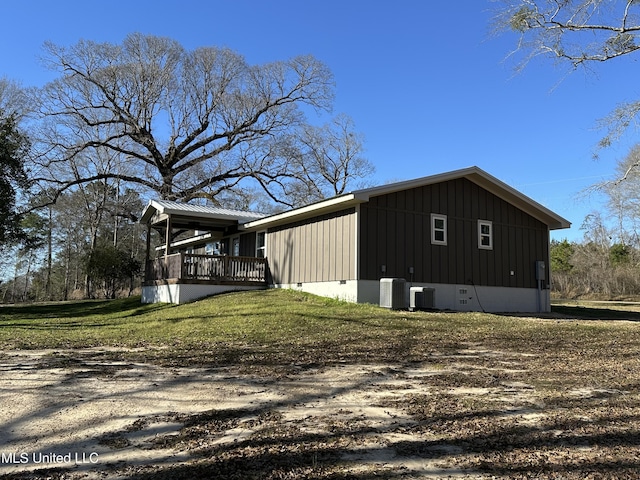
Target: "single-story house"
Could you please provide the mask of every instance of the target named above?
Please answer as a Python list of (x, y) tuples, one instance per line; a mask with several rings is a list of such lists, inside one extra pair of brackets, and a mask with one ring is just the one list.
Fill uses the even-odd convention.
[(472, 167), (445, 173), (351, 192), (281, 213), (266, 216), (258, 214), (158, 200), (149, 201), (140, 220), (159, 232), (164, 240), (153, 259), (148, 255), (142, 302), (182, 302), (224, 291), (257, 288), (289, 288), (354, 302), (380, 303), (385, 288), (401, 289), (407, 306), (414, 291), (429, 295), (432, 308), (440, 309), (503, 312), (537, 312), (550, 310), (549, 243), (550, 230), (570, 227), (570, 222), (477, 167)]

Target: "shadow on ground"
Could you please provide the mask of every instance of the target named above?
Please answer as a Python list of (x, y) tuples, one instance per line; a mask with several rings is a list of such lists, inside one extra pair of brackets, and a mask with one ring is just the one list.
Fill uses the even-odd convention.
[(609, 320), (640, 321), (640, 311), (631, 311), (620, 309), (601, 307), (576, 306), (562, 305), (552, 305), (552, 314), (570, 319), (589, 320)]

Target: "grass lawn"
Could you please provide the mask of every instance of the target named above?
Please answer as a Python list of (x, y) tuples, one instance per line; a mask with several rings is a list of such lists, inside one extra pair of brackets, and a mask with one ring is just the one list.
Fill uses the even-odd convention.
[[(443, 373), (429, 378), (429, 395), (407, 395), (400, 400), (390, 400), (388, 406), (406, 411), (416, 422), (409, 433), (433, 440), (396, 447), (396, 453), (419, 457), (434, 455), (436, 444), (464, 453), (455, 458), (456, 468), (488, 478), (635, 478), (640, 467), (640, 307), (629, 305), (556, 306), (552, 314), (539, 317), (466, 313), (388, 311), (371, 305), (355, 305), (291, 291), (271, 290), (223, 295), (185, 305), (141, 305), (137, 299), (0, 307), (0, 350), (31, 349), (75, 350), (87, 347), (124, 347), (100, 354), (169, 366), (236, 366), (241, 373), (276, 379), (305, 370), (352, 364), (429, 365)], [(304, 478), (369, 478), (344, 474), (328, 467), (318, 470)], [(511, 387), (529, 395), (504, 400)]]
[[(391, 311), (370, 305), (357, 305), (291, 291), (268, 290), (263, 291), (225, 294), (210, 299), (179, 306), (162, 304), (141, 305), (138, 298), (120, 300), (9, 306), (0, 306), (0, 348), (9, 349), (76, 348), (106, 346), (121, 347), (150, 347), (144, 354), (147, 359), (191, 365), (195, 362), (204, 364), (234, 361), (255, 364), (256, 355), (268, 365), (312, 364), (350, 361), (380, 361), (402, 357), (408, 361), (417, 360), (434, 350), (457, 349), (461, 344), (480, 342), (503, 335), (512, 338), (519, 321), (506, 317), (480, 314), (418, 313)], [(545, 328), (540, 324), (540, 335), (544, 335)]]
[[(620, 369), (640, 345), (640, 319), (640, 306), (621, 305), (608, 308), (566, 305), (554, 306), (555, 315), (529, 316), (496, 315), (480, 313), (422, 312), (390, 311), (376, 306), (352, 304), (287, 290), (269, 290), (228, 294), (180, 306), (161, 304), (143, 305), (137, 297), (112, 301), (92, 301), (30, 305), (0, 306), (0, 349), (56, 349), (96, 347), (149, 347), (142, 355), (148, 360), (186, 365), (237, 362), (256, 366), (258, 356), (265, 366), (284, 367), (291, 364), (328, 364), (347, 361), (376, 362), (401, 359), (407, 362), (419, 361), (435, 353), (454, 352), (477, 344), (486, 348), (545, 356), (545, 363), (569, 362), (577, 375), (580, 367), (575, 360), (613, 361)], [(610, 369), (602, 372), (585, 365), (593, 378), (611, 381)], [(619, 377), (618, 382), (625, 383), (625, 378)]]

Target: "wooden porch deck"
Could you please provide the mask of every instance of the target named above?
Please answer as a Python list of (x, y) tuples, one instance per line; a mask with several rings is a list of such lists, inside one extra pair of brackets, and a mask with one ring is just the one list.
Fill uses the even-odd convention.
[(266, 286), (268, 268), (266, 258), (248, 257), (178, 253), (161, 257), (147, 261), (145, 268), (145, 285), (174, 284), (201, 284), (224, 285), (253, 286)]

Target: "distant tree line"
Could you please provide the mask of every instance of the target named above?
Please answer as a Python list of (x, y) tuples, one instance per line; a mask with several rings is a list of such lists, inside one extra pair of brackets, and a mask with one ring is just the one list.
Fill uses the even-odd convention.
[(0, 285), (0, 302), (11, 302), (63, 300), (100, 297), (113, 298), (119, 295), (128, 295), (140, 286), (140, 276), (144, 255), (146, 229), (136, 220), (144, 205), (138, 193), (129, 189), (123, 189), (105, 180), (94, 182), (60, 196), (56, 202), (22, 216), (21, 225), (26, 240), (3, 246), (3, 258), (5, 279)]
[(640, 295), (640, 249), (636, 246), (631, 246), (618, 243), (603, 245), (591, 242), (570, 242), (566, 240), (552, 241), (551, 248), (552, 288), (554, 296), (561, 298), (620, 299), (637, 299)]
[(582, 241), (552, 241), (551, 246), (551, 259), (552, 287), (556, 295), (568, 298), (586, 296), (609, 298), (640, 297), (640, 171), (634, 167), (640, 160), (640, 146), (636, 146), (618, 163), (615, 176), (618, 180), (595, 186), (599, 191), (604, 194), (607, 200), (604, 206), (604, 211), (590, 213), (584, 220), (581, 227), (584, 233)]

